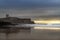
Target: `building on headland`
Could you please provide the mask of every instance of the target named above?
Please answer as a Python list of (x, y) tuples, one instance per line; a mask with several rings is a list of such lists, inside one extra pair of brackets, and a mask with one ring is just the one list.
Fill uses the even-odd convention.
[[(32, 22), (30, 18), (23, 18), (11, 17), (7, 14), (5, 18), (0, 18), (0, 25), (1, 27), (0, 28), (9, 29), (10, 27), (11, 31), (14, 30), (15, 30), (16, 33), (16, 30), (25, 30), (23, 31), (27, 30), (25, 31), (29, 30), (30, 31), (32, 27), (24, 27), (26, 26), (22, 27), (21, 26), (19, 27), (12, 27), (15, 26), (21, 24), (34, 24), (33, 20)], [(11, 26), (11, 27), (9, 26), (10, 24)]]
[(33, 24), (34, 23), (33, 20), (32, 22), (30, 18), (23, 18), (11, 17), (10, 17), (7, 13), (6, 18), (0, 18), (0, 21), (2, 21), (14, 23), (26, 24)]

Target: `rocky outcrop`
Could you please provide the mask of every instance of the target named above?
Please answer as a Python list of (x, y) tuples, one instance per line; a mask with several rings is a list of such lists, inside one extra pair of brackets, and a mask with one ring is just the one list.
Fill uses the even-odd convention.
[(16, 24), (20, 23), (21, 24), (34, 24), (33, 20), (32, 22), (31, 19), (23, 18), (11, 17), (7, 17), (9, 18), (1, 18), (0, 21), (13, 23)]
[(21, 18), (13, 17), (8, 17), (4, 18), (0, 18), (0, 32), (7, 33), (11, 33), (20, 32), (18, 31), (22, 30), (26, 31), (25, 30), (27, 31), (27, 29), (30, 33), (31, 27), (18, 27), (20, 28), (14, 27), (7, 27), (10, 25), (15, 25), (13, 26), (20, 24), (34, 24), (33, 20), (32, 22), (30, 18), (29, 19), (25, 18)]

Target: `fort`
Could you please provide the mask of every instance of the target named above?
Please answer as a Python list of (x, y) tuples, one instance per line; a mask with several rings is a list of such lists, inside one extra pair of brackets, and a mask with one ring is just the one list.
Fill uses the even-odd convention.
[[(19, 27), (13, 27), (14, 26), (21, 24), (34, 24), (33, 20), (32, 22), (30, 18), (23, 18), (11, 17), (10, 17), (7, 13), (5, 18), (0, 18), (0, 32), (6, 32), (6, 29), (10, 30), (8, 31), (12, 33), (13, 31), (13, 33), (16, 32), (21, 31), (19, 30), (23, 30), (26, 31), (24, 30), (28, 31), (26, 30), (30, 31), (31, 29), (31, 27), (24, 27), (26, 26), (22, 27), (21, 26)], [(9, 25), (13, 26), (11, 28)], [(1, 30), (2, 29), (4, 30)]]

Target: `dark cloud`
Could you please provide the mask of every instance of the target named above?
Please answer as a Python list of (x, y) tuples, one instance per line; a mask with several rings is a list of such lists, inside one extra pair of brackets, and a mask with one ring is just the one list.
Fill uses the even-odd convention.
[(60, 1), (58, 0), (0, 0), (0, 7), (31, 7), (29, 8), (34, 7), (50, 7), (53, 6), (51, 7), (56, 6), (60, 6)]
[[(12, 16), (38, 16), (51, 15), (60, 15), (60, 12), (56, 11), (56, 9), (52, 10), (48, 9), (47, 10), (45, 9), (44, 8), (53, 7), (54, 7), (58, 8), (56, 7), (60, 7), (60, 0), (0, 0), (0, 17), (2, 17), (6, 14), (8, 13), (9, 14)], [(40, 8), (42, 8), (44, 9), (39, 9)], [(60, 10), (59, 8), (57, 10), (59, 9)]]
[(57, 9), (50, 9), (52, 8), (48, 9), (41, 9), (37, 8), (39, 9), (28, 9), (24, 10), (18, 9), (0, 9), (0, 17), (5, 17), (6, 14), (9, 14), (10, 16), (21, 17), (21, 16), (24, 17), (28, 16), (29, 17), (37, 16), (41, 16), (54, 15), (60, 15), (60, 9), (59, 8)]

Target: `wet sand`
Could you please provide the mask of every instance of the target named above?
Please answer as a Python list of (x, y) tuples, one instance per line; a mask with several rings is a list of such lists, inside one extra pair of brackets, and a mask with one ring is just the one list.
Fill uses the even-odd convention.
[[(22, 32), (16, 33), (12, 33), (8, 35), (8, 40), (60, 40), (60, 30), (50, 30), (38, 29), (39, 30), (35, 29), (31, 29), (33, 30), (30, 32)], [(0, 40), (6, 40), (6, 37), (5, 33), (0, 33)]]

